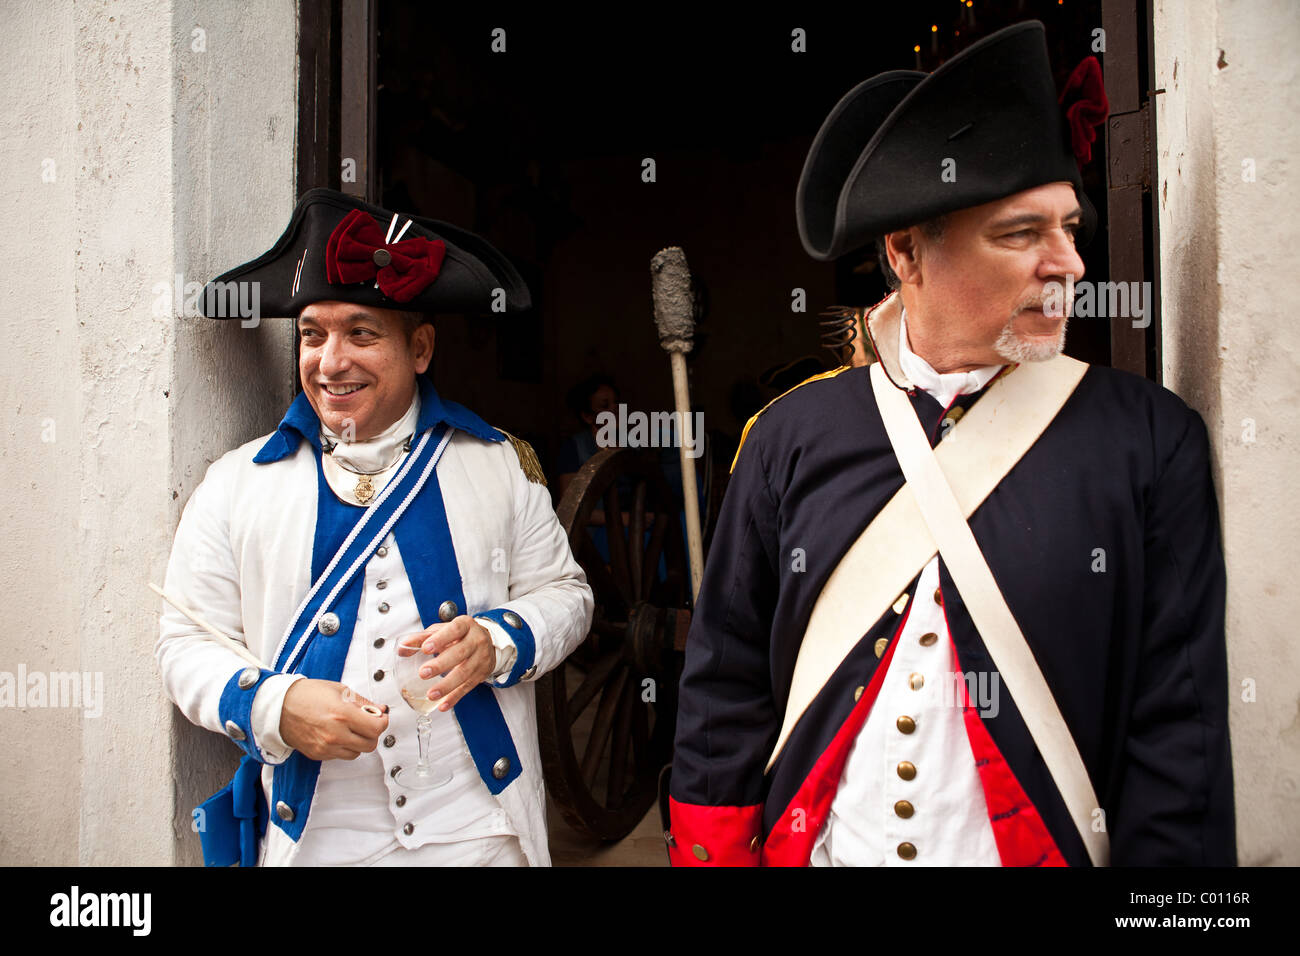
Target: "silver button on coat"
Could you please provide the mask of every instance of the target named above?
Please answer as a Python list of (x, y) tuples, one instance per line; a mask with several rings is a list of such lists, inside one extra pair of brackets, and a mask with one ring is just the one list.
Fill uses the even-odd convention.
[(492, 772), (495, 779), (504, 779), (509, 773), (511, 768), (511, 760), (507, 757), (500, 757), (493, 765)]
[(318, 622), (318, 629), (320, 633), (326, 636), (330, 636), (338, 632), (340, 625), (340, 620), (337, 614), (332, 612), (328, 612), (321, 616)]
[(445, 623), (451, 621), (458, 615), (459, 611), (458, 605), (452, 600), (443, 601), (439, 608), (439, 617), (441, 621)]
[(292, 808), (288, 804), (283, 801), (278, 801), (276, 805), (276, 813), (281, 819), (287, 822), (293, 821), (295, 814)]
[(247, 690), (256, 684), (260, 675), (259, 669), (254, 667), (249, 667), (241, 671), (237, 684), (239, 688), (243, 690)]
[(503, 615), (503, 619), (506, 624), (515, 629), (520, 629), (524, 626), (520, 617), (512, 611), (506, 611)]
[(232, 720), (227, 720), (225, 724), (225, 729), (227, 733), (233, 740), (241, 742), (246, 739), (246, 735), (239, 725)]

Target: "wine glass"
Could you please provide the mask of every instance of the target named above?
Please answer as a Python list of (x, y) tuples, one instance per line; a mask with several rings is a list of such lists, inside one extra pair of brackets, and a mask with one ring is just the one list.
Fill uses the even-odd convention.
[(402, 699), (419, 714), (416, 725), (419, 745), (419, 762), (415, 768), (402, 768), (394, 778), (401, 786), (411, 789), (430, 789), (444, 785), (452, 779), (451, 773), (430, 764), (428, 760), (430, 730), (432, 725), (432, 713), (441, 701), (428, 699), (427, 694), (438, 674), (437, 669), (427, 680), (420, 677), (419, 669), (433, 661), (435, 656), (420, 651), (425, 638), (422, 632), (399, 639), (396, 646), (397, 660), (395, 671)]

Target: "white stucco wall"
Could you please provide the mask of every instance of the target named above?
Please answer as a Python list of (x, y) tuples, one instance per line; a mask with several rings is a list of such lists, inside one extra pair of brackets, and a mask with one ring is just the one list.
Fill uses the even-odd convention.
[[(6, 440), (0, 455), (0, 482), (10, 489), (4, 531), (5, 605), (20, 612), (0, 633), (0, 671), (84, 671), (103, 684), (102, 716), (74, 708), (1, 707), (0, 863), (160, 864), (197, 861), (197, 838), (188, 831), (189, 809), (218, 785), (234, 749), (215, 735), (189, 727), (163, 695), (153, 653), (159, 605), (144, 582), (161, 581), (180, 509), (212, 459), (234, 445), (272, 429), (291, 394), (293, 369), (288, 324), (269, 321), (252, 330), (154, 310), (160, 283), (203, 280), (266, 249), (281, 231), (293, 204), (297, 9), (293, 0), (264, 0), (255, 5), (137, 0), (9, 3), (0, 45), (3, 168), (14, 171), (0, 187), (0, 207), (18, 227), (0, 231), (0, 302), (9, 348), (2, 360)], [(55, 160), (56, 181), (42, 181), (42, 159)]]
[[(3, 441), (0, 445), (0, 485), (9, 489), (2, 506), (4, 547), (0, 547), (0, 579), (4, 606), (17, 612), (0, 631), (0, 671), (16, 676), (21, 672), (79, 671), (83, 589), (79, 577), (81, 418), (80, 331), (75, 308), (75, 266), (79, 244), (75, 211), (77, 108), (74, 82), (75, 34), (71, 3), (32, 6), (10, 18), (0, 33), (0, 130), (0, 170), (0, 214), (11, 227), (0, 230), (0, 325), (6, 345), (0, 387), (3, 398)], [(81, 736), (87, 721), (76, 708), (20, 707), (17, 696), (0, 716), (0, 863), (76, 864), (81, 793)]]
[(1300, 448), (1300, 331), (1292, 306), (1300, 294), (1300, 206), (1296, 159), (1300, 152), (1300, 4), (1286, 0), (1155, 0), (1155, 29), (1157, 125), (1165, 383), (1201, 412), (1209, 426), (1220, 498), (1228, 576), (1227, 628), (1239, 855), (1241, 865), (1300, 864), (1300, 646), (1293, 636), (1300, 617), (1300, 591), (1291, 580), (1300, 552), (1300, 517), (1293, 505)]

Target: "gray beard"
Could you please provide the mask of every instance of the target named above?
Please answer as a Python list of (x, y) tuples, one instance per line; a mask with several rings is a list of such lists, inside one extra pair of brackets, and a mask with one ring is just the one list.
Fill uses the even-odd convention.
[(1064, 319), (1058, 334), (1053, 341), (1033, 343), (1022, 341), (1012, 329), (1013, 317), (1003, 328), (993, 346), (994, 351), (1001, 357), (1012, 363), (1040, 362), (1049, 360), (1063, 351), (1068, 322), (1068, 318)]

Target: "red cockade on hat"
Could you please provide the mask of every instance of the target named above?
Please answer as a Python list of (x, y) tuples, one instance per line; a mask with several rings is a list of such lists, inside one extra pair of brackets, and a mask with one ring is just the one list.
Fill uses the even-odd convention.
[(1095, 129), (1103, 123), (1108, 116), (1109, 104), (1104, 87), (1100, 64), (1095, 56), (1089, 56), (1082, 60), (1071, 73), (1058, 100), (1064, 110), (1070, 131), (1072, 149), (1080, 167), (1090, 161), (1092, 145), (1096, 137)]
[(326, 247), (326, 279), (333, 284), (349, 284), (375, 279), (382, 293), (400, 304), (408, 302), (430, 285), (438, 277), (446, 252), (446, 242), (419, 237), (389, 243), (372, 216), (361, 210), (353, 209), (339, 224), (331, 234)]

